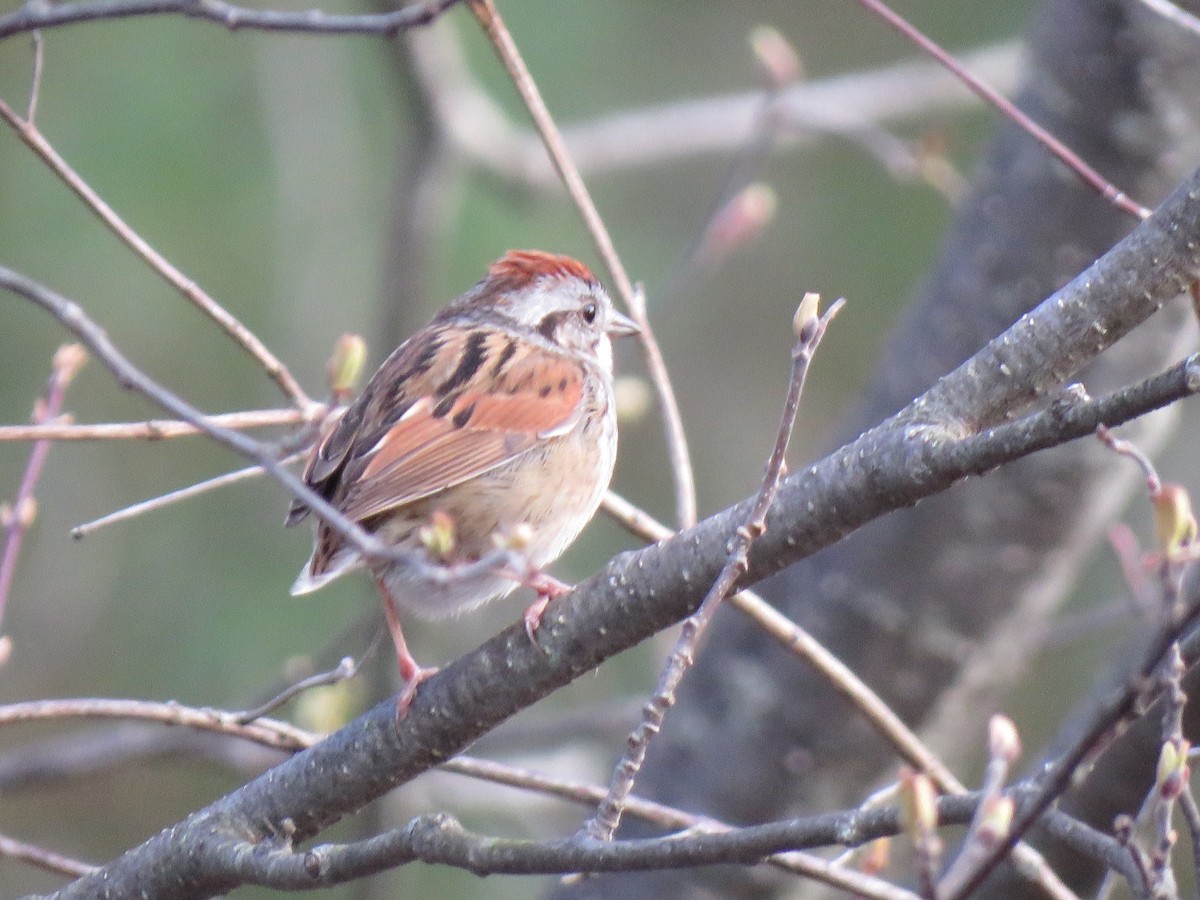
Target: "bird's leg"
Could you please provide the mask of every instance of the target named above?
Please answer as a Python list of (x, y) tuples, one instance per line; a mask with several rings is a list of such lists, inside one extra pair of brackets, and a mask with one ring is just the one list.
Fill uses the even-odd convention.
[(383, 603), (386, 621), (396, 653), (400, 676), (404, 685), (397, 699), (397, 720), (403, 719), (406, 715), (419, 685), (440, 671), (436, 668), (421, 667), (409, 651), (404, 637), (393, 597), (382, 578), (376, 578), (376, 583)]
[(531, 642), (537, 645), (536, 633), (549, 602), (572, 590), (572, 585), (567, 584), (539, 570), (532, 570), (525, 572), (521, 582), (535, 590), (538, 595), (534, 602), (527, 607), (523, 615), (525, 628)]

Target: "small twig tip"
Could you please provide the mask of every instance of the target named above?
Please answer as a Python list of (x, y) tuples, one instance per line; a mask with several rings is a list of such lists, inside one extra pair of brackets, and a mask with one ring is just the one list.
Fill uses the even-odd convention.
[(815, 292), (806, 292), (797, 309), (792, 322), (793, 332), (797, 339), (805, 340), (819, 321), (820, 294)]
[(750, 44), (757, 60), (773, 88), (783, 88), (804, 78), (804, 67), (800, 56), (788, 40), (775, 28), (765, 25), (759, 25), (752, 29), (750, 36)]

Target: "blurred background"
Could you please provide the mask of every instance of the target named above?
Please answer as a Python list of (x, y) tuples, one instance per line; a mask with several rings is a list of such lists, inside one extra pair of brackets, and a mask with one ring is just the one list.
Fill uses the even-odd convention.
[[(37, 122), (53, 145), (141, 235), (258, 334), (315, 397), (325, 395), (325, 360), (343, 331), (366, 335), (373, 365), (509, 248), (534, 247), (574, 254), (602, 271), (577, 215), (560, 190), (518, 182), (455, 153), (426, 159), (431, 118), (417, 71), (460, 47), (479, 86), (516, 129), (529, 131), (516, 94), (465, 9), (455, 9), (425, 37), (424, 63), (410, 59), (406, 39), (265, 34), (168, 17), (85, 24), (48, 31)], [(756, 173), (775, 193), (775, 216), (762, 232), (716, 266), (684, 263), (729, 180), (731, 149), (584, 173), (633, 278), (646, 284), (650, 312), (676, 385), (694, 455), (702, 517), (753, 492), (773, 439), (788, 372), (792, 312), (806, 290), (849, 301), (816, 360), (793, 447), (792, 467), (804, 464), (870, 373), (888, 326), (935, 254), (955, 188), (994, 123), (977, 105), (935, 106), (875, 133), (783, 140)], [(241, 466), (235, 455), (202, 438), (152, 443), (60, 444), (53, 448), (37, 492), (38, 517), (26, 540), (3, 626), (14, 647), (0, 682), (0, 700), (93, 696), (174, 699), (190, 705), (237, 708), (262, 698), (291, 673), (365, 651), (378, 602), (366, 578), (347, 578), (308, 598), (291, 599), (286, 589), (308, 553), (309, 532), (280, 527), (288, 497), (267, 479), (246, 482), (71, 541), (71, 527), (135, 502)], [(747, 41), (756, 25), (772, 25), (792, 43), (811, 83), (915, 59), (912, 47), (853, 3), (526, 2), (500, 5), (553, 114), (568, 133), (616, 114), (740, 94), (751, 105), (766, 82)], [(275, 387), (254, 364), (104, 228), (11, 132), (0, 133), (0, 261), (81, 303), (137, 364), (206, 411), (282, 406)], [(0, 831), (94, 862), (106, 860), (248, 779), (264, 759), (163, 757), (2, 792)], [(494, 738), (496, 755), (604, 778), (662, 655), (644, 646), (551, 698)], [(63, 330), (24, 300), (0, 296), (0, 423), (23, 423), (41, 393)], [(1020, 35), (1029, 4), (931, 1), (903, 10), (950, 49), (967, 53)], [(624, 422), (615, 488), (666, 521), (674, 514), (660, 426), (652, 410)], [(537, 884), (412, 866), (374, 882), (318, 895), (530, 896)], [(514, 600), (452, 622), (405, 623), (417, 657), (427, 664), (445, 662), (516, 619), (522, 604)], [(91, 362), (70, 389), (66, 407), (79, 422), (139, 420), (163, 415)], [(422, 780), (329, 837), (447, 804), (466, 783), (442, 776)], [(567, 581), (582, 578), (635, 540), (600, 518), (554, 571)], [(23, 35), (0, 43), (0, 96), (22, 109), (32, 72), (32, 41)], [(470, 787), (480, 807), (456, 810), (469, 824), (523, 834), (516, 794)], [(10, 727), (0, 734), (0, 763), (31, 741), (100, 742), (112, 729), (74, 724), (64, 728)], [(566, 711), (589, 708), (601, 748), (590, 757), (552, 728)], [(0, 859), (0, 897), (53, 888), (61, 879)], [(0, 500), (14, 496), (30, 446), (0, 443)], [(936, 162), (926, 173), (886, 165), (880, 146)], [(387, 687), (367, 677), (344, 697), (349, 714)], [(635, 347), (619, 354), (619, 372), (639, 379), (644, 369)], [(417, 252), (404, 240), (415, 221), (426, 244)], [(586, 813), (553, 806), (567, 829)], [(390, 655), (375, 653), (384, 680), (392, 671)], [(345, 3), (327, 12), (370, 12)]]

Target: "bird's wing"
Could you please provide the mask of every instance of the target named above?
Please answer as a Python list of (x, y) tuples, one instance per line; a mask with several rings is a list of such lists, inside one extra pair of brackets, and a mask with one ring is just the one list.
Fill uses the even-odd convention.
[(581, 364), (534, 341), (523, 341), (496, 329), (479, 328), (462, 331), (433, 331), (414, 347), (403, 346), (378, 372), (365, 392), (319, 447), (305, 478), (318, 485), (347, 516), (359, 522), (474, 478), (567, 431), (578, 421), (584, 398), (584, 370)]

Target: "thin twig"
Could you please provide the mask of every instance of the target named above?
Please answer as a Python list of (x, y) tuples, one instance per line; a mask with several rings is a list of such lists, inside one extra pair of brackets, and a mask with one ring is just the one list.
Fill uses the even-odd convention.
[(1149, 218), (1151, 211), (1137, 203), (1113, 185), (1065, 144), (1023, 112), (1013, 103), (989, 85), (974, 76), (951, 54), (886, 5), (882, 0), (857, 0), (861, 5), (883, 19), (897, 31), (956, 75), (966, 87), (1015, 123), (1041, 144), (1105, 199), (1122, 211), (1143, 220)]
[[(227, 473), (130, 505), (98, 518), (75, 526), (71, 531), (71, 537), (81, 539), (107, 526), (132, 519), (139, 516), (241, 481), (264, 474), (263, 466), (255, 465)], [(290, 465), (305, 457), (305, 451), (280, 459), (280, 465)]]
[(602, 841), (611, 841), (620, 820), (625, 799), (632, 791), (653, 734), (659, 731), (667, 710), (674, 703), (676, 690), (694, 661), (696, 649), (718, 608), (747, 568), (750, 546), (765, 529), (766, 517), (778, 488), (808, 368), (829, 324), (845, 303), (842, 299), (836, 300), (822, 316), (817, 315), (817, 294), (805, 295), (797, 314), (797, 342), (792, 352), (792, 373), (775, 444), (759, 491), (742, 525), (737, 529), (726, 561), (713, 585), (695, 612), (684, 621), (679, 638), (661, 674), (653, 696), (645, 706), (642, 721), (629, 736), (626, 752), (614, 770), (608, 794), (586, 827), (587, 836)]
[[(783, 647), (811, 665), (844, 697), (863, 714), (866, 719), (909, 765), (933, 778), (942, 792), (949, 793), (965, 793), (967, 789), (905, 723), (895, 713), (880, 696), (806, 630), (784, 615), (753, 590), (745, 589), (729, 597), (727, 602), (747, 617)], [(616, 493), (609, 491), (601, 503), (605, 511), (635, 534), (651, 542), (659, 542), (676, 533)]]
[(1180, 635), (1186, 633), (1200, 618), (1200, 594), (1190, 604), (1168, 622), (1152, 643), (1140, 670), (1127, 683), (1119, 695), (1104, 705), (1085, 732), (1066, 751), (1044, 768), (1038, 779), (1040, 786), (1032, 801), (1024, 804), (1008, 835), (989, 851), (956, 891), (946, 893), (940, 900), (964, 900), (982, 883), (1014, 846), (1034, 826), (1055, 800), (1069, 788), (1080, 766), (1104, 743), (1105, 739), (1119, 723), (1130, 717), (1144, 700), (1147, 687)]
[(1184, 791), (1179, 800), (1180, 810), (1187, 827), (1192, 857), (1193, 881), (1200, 879), (1200, 808), (1191, 789)]
[(1107, 426), (1100, 424), (1095, 431), (1100, 441), (1113, 451), (1134, 461), (1141, 469), (1146, 478), (1147, 490), (1152, 497), (1162, 490), (1162, 482), (1149, 456), (1134, 443), (1116, 437)]
[(300, 694), (315, 687), (336, 684), (355, 677), (358, 671), (358, 665), (352, 657), (347, 656), (340, 660), (337, 666), (329, 670), (306, 677), (289, 686), (272, 698), (254, 708), (232, 714), (236, 722), (247, 724), (259, 720), (270, 712), (281, 706)]
[(176, 416), (190, 422), (209, 436), (255, 462), (289, 491), (292, 496), (301, 500), (367, 558), (392, 559), (409, 558), (381, 542), (343, 514), (291, 472), (275, 456), (275, 448), (228, 428), (214, 424), (208, 416), (160, 384), (135, 366), (113, 343), (106, 333), (80, 306), (46, 287), (6, 267), (0, 266), (0, 286), (27, 299), (47, 312), (80, 339), (114, 375), (121, 386), (136, 391)]
[(44, 66), (44, 42), (40, 31), (33, 31), (32, 36), (33, 50), (34, 54), (33, 63), (33, 70), (26, 112), (26, 119), (31, 124), (35, 122)]
[[(83, 424), (60, 422), (0, 426), (0, 443), (20, 441), (42, 441), (157, 440), (202, 434), (203, 430), (193, 423), (177, 420), (147, 420), (139, 422), (122, 422)], [(236, 430), (264, 427), (293, 425), (313, 421), (322, 414), (322, 406), (316, 405), (305, 411), (292, 408), (241, 411), (208, 416), (208, 421), (219, 426)]]
[(680, 411), (661, 351), (648, 320), (644, 295), (630, 280), (601, 217), (549, 111), (515, 43), (492, 0), (468, 0), (469, 6), (487, 35), (523, 100), (562, 180), (579, 211), (620, 297), (641, 330), (640, 338), (651, 378), (655, 386), (662, 415), (675, 486), (677, 520), (682, 529), (696, 523), (696, 504), (694, 476)]
[(981, 789), (982, 796), (958, 853), (938, 880), (935, 894), (952, 893), (986, 851), (992, 847), (1011, 821), (1013, 809), (1012, 799), (1002, 794), (1012, 766), (1020, 754), (1020, 742), (1015, 725), (1006, 717), (994, 715), (989, 722), (988, 761)]
[(173, 702), (98, 698), (71, 698), (67, 699), (28, 701), (0, 706), (0, 727), (15, 723), (69, 719), (112, 719), (160, 722), (230, 735), (277, 749), (298, 750), (312, 745), (319, 737), (280, 720), (261, 718), (249, 723), (240, 721), (239, 714), (191, 707)]
[(297, 408), (307, 412), (313, 403), (286, 367), (255, 334), (159, 253), (123, 220), (65, 161), (31, 121), (21, 118), (0, 98), (0, 115), (22, 140), (101, 220), (110, 230), (152, 269), (218, 325), (230, 338), (252, 356)]
[(17, 10), (0, 18), (0, 39), (17, 33), (85, 22), (154, 15), (177, 15), (216, 22), (234, 31), (242, 28), (269, 31), (326, 34), (376, 34), (391, 37), (404, 30), (428, 25), (459, 0), (429, 0), (411, 3), (386, 14), (366, 15), (331, 15), (316, 10), (292, 11), (265, 10), (242, 7), (220, 0), (85, 0), (77, 3), (25, 3)]
[(1175, 643), (1162, 671), (1162, 688), (1164, 693), (1163, 726), (1163, 737), (1155, 779), (1148, 798), (1152, 803), (1155, 841), (1151, 859), (1152, 871), (1156, 885), (1160, 890), (1172, 880), (1172, 854), (1178, 836), (1172, 824), (1175, 809), (1182, 796), (1189, 791), (1190, 771), (1187, 758), (1190, 744), (1184, 737), (1183, 720), (1187, 699), (1182, 683), (1186, 670), (1179, 644)]
[[(15, 570), (16, 562), (24, 533), (32, 524), (35, 514), (34, 491), (50, 448), (50, 441), (42, 439), (34, 443), (11, 512), (11, 520), (8, 524), (3, 553), (0, 557), (0, 622), (2, 622)], [(53, 358), (53, 365), (44, 400), (40, 401), (35, 409), (34, 418), (37, 423), (48, 423), (58, 417), (69, 384), (87, 359), (87, 354), (77, 343), (60, 346)]]
[(50, 872), (75, 878), (94, 872), (97, 867), (30, 843), (16, 839), (6, 835), (0, 835), (0, 857), (16, 860)]

